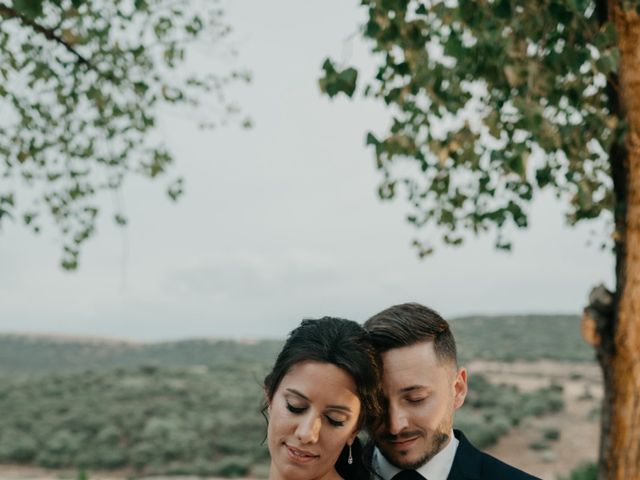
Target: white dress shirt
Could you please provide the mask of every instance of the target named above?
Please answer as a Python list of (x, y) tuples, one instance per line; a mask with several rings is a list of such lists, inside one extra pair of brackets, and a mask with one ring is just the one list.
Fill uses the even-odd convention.
[[(450, 440), (446, 446), (425, 464), (416, 470), (421, 475), (428, 480), (446, 480), (452, 466), (459, 443), (458, 439), (454, 435), (452, 430), (450, 436)], [(373, 470), (377, 473), (385, 480), (390, 480), (398, 473), (403, 470), (388, 462), (376, 446), (373, 456)]]

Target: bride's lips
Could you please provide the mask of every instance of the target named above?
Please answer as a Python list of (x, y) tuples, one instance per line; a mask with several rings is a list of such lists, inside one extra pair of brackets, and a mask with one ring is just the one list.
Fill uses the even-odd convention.
[(308, 451), (296, 448), (285, 443), (284, 445), (287, 450), (289, 459), (298, 463), (308, 463), (319, 457), (319, 455), (313, 453)]

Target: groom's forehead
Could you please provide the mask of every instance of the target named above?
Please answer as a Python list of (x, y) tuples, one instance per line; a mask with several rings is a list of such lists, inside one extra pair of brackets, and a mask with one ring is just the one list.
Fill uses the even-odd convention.
[[(383, 381), (386, 383), (391, 382), (396, 383), (400, 382), (406, 384), (401, 388), (407, 388), (413, 385), (420, 385), (441, 375), (448, 373), (450, 369), (455, 369), (453, 363), (439, 358), (434, 349), (433, 341), (423, 341), (412, 345), (389, 349), (381, 354)], [(422, 378), (422, 382), (417, 380)]]
[(433, 342), (421, 342), (413, 345), (390, 349), (381, 355), (383, 370), (383, 374), (407, 374), (416, 373), (426, 368), (437, 366), (438, 360), (433, 348)]

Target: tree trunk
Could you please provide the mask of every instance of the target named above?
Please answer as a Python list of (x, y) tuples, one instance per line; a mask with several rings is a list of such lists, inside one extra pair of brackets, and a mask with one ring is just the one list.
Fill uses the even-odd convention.
[(620, 60), (617, 78), (612, 79), (616, 89), (610, 92), (611, 109), (627, 122), (628, 127), (623, 144), (614, 145), (610, 153), (611, 169), (616, 197), (615, 217), (616, 290), (608, 305), (592, 305), (585, 310), (585, 318), (590, 318), (595, 326), (593, 340), (603, 372), (605, 392), (602, 413), (599, 476), (601, 480), (621, 480), (640, 479), (640, 18), (635, 10), (623, 11), (620, 0), (608, 0), (607, 15), (617, 29)]

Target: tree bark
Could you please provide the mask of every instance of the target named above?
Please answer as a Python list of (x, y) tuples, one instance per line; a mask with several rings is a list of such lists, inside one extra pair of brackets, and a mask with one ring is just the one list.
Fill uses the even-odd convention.
[(609, 0), (607, 11), (610, 21), (614, 22), (618, 36), (618, 46), (620, 53), (620, 62), (617, 76), (614, 80), (617, 85), (616, 92), (610, 91), (611, 109), (628, 123), (624, 143), (614, 144), (610, 153), (611, 170), (616, 198), (614, 213), (616, 228), (614, 236), (616, 260), (616, 289), (609, 308), (595, 324), (596, 352), (603, 371), (605, 391), (602, 414), (599, 478), (603, 480), (617, 480), (640, 479), (640, 18), (635, 10), (624, 11), (620, 0)]

